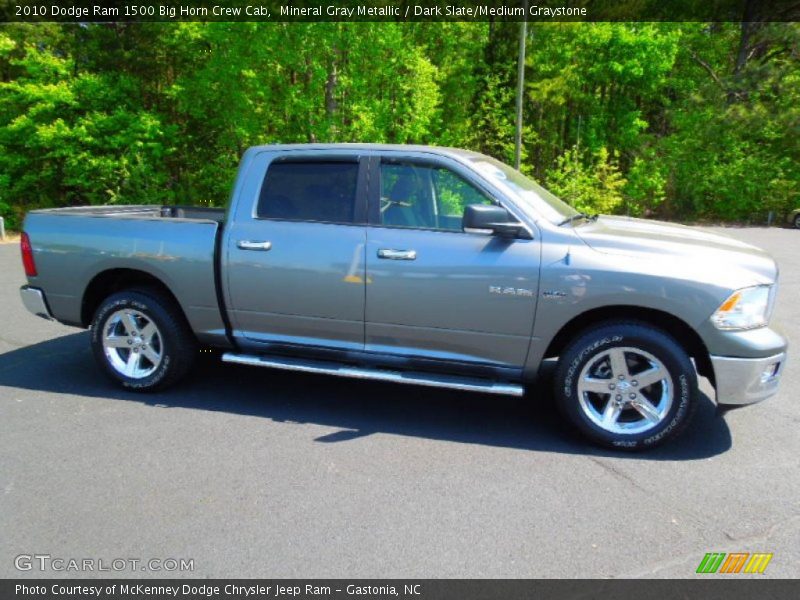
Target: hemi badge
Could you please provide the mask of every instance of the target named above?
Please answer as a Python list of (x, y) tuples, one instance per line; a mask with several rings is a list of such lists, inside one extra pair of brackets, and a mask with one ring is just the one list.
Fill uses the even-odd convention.
[(567, 296), (565, 292), (557, 290), (546, 290), (542, 292), (542, 297), (550, 299), (559, 298), (563, 298)]

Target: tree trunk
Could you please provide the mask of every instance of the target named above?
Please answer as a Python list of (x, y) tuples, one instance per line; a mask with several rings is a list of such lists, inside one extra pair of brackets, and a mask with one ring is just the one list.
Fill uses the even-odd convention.
[(742, 75), (747, 63), (749, 54), (751, 47), (751, 41), (753, 34), (760, 25), (754, 20), (757, 18), (757, 8), (758, 0), (746, 0), (742, 20), (740, 26), (740, 39), (733, 71), (733, 80), (732, 85), (728, 91), (727, 100), (729, 104), (744, 99), (746, 94), (742, 84)]

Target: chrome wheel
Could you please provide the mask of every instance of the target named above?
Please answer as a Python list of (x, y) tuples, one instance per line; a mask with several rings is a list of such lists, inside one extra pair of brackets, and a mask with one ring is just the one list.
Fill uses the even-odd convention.
[(163, 352), (162, 336), (154, 322), (141, 312), (133, 309), (123, 309), (112, 313), (106, 322), (102, 334), (102, 344), (105, 355), (110, 365), (120, 374), (133, 379), (143, 379), (155, 372), (161, 363)]
[(591, 358), (580, 372), (577, 387), (579, 404), (585, 415), (596, 425), (609, 432), (617, 434), (638, 434), (653, 429), (661, 423), (669, 412), (673, 402), (674, 390), (672, 379), (667, 369), (661, 361), (651, 354), (638, 348), (628, 347), (616, 347), (604, 351)]

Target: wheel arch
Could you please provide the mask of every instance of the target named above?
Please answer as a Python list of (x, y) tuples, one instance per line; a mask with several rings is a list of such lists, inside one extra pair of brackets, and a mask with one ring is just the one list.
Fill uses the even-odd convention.
[(97, 309), (103, 301), (112, 294), (120, 291), (132, 289), (155, 289), (170, 300), (186, 320), (186, 315), (179, 301), (163, 281), (150, 273), (141, 270), (126, 268), (113, 268), (101, 272), (95, 275), (87, 286), (82, 297), (81, 308), (81, 323), (84, 328), (89, 326)]
[(588, 310), (575, 317), (561, 327), (549, 344), (543, 358), (553, 358), (559, 356), (567, 345), (579, 334), (589, 328), (607, 321), (619, 320), (638, 321), (658, 328), (672, 336), (695, 362), (699, 373), (714, 383), (714, 373), (707, 347), (698, 333), (683, 320), (670, 313), (661, 310), (629, 305), (613, 305)]

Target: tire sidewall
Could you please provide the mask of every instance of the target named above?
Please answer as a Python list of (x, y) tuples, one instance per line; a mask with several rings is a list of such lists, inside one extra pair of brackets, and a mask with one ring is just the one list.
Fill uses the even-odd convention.
[(793, 224), (795, 228), (800, 229), (800, 214), (799, 214), (795, 216), (793, 220)]
[[(635, 450), (657, 446), (680, 432), (685, 425), (696, 401), (697, 380), (693, 364), (681, 347), (665, 334), (638, 326), (628, 326), (598, 329), (583, 336), (565, 352), (566, 364), (560, 365), (556, 379), (556, 395), (559, 407), (568, 419), (583, 433), (593, 440), (607, 446), (625, 450)], [(579, 403), (577, 385), (579, 376), (585, 365), (599, 353), (617, 347), (630, 347), (644, 350), (660, 360), (671, 376), (674, 390), (672, 405), (665, 419), (655, 428), (636, 434), (626, 434), (609, 432), (595, 424), (584, 412)]]
[[(103, 302), (96, 312), (92, 323), (91, 334), (91, 344), (96, 360), (106, 374), (111, 378), (127, 388), (135, 390), (146, 390), (156, 388), (163, 383), (170, 373), (171, 366), (175, 359), (172, 355), (175, 345), (170, 335), (169, 318), (164, 310), (155, 299), (136, 292), (114, 294)], [(162, 360), (158, 368), (148, 377), (138, 379), (128, 377), (120, 373), (110, 364), (105, 352), (102, 341), (104, 329), (110, 316), (115, 312), (124, 309), (133, 309), (142, 313), (154, 322), (160, 333), (162, 349)]]

